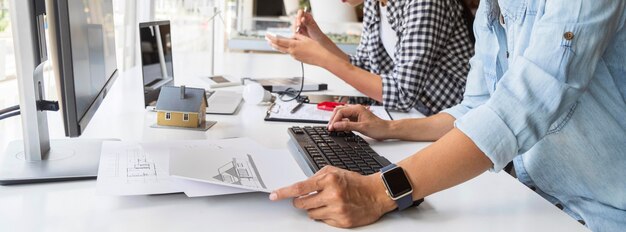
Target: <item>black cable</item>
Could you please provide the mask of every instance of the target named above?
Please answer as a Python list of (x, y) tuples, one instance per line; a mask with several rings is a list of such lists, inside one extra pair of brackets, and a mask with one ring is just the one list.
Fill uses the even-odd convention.
[(4, 120), (4, 119), (19, 115), (20, 115), (20, 111), (13, 111), (13, 112), (2, 114), (0, 116), (0, 120)]
[(0, 115), (14, 111), (19, 110), (20, 108), (20, 106), (18, 105), (10, 107), (9, 107), (5, 109), (0, 110)]
[[(304, 82), (305, 77), (304, 74), (304, 65), (302, 61), (301, 63), (301, 77), (300, 90), (296, 92), (296, 90), (292, 88), (291, 87), (280, 93), (279, 97), (281, 101), (287, 102), (295, 100), (302, 101), (307, 101), (305, 100), (309, 98), (305, 96), (301, 96), (302, 92), (303, 92)], [(285, 96), (294, 96), (291, 98), (285, 98)]]

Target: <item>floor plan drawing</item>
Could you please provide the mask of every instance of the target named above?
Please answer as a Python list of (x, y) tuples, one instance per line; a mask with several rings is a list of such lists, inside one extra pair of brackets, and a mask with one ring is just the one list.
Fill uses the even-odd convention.
[(225, 183), (238, 185), (250, 187), (255, 188), (260, 188), (265, 189), (266, 187), (253, 160), (251, 155), (247, 154), (247, 159), (233, 158), (232, 161), (225, 164), (218, 168), (217, 173), (213, 178), (217, 180)]
[(156, 165), (153, 161), (148, 159), (146, 152), (139, 150), (129, 150), (126, 156), (126, 177), (128, 182), (141, 181), (139, 182), (153, 181), (157, 181), (158, 176), (157, 173)]
[(98, 172), (98, 191), (102, 193), (116, 195), (132, 195), (155, 194), (163, 194), (180, 192), (173, 183), (169, 174), (169, 147), (167, 144), (151, 143), (146, 144), (129, 142), (108, 142), (103, 144)]

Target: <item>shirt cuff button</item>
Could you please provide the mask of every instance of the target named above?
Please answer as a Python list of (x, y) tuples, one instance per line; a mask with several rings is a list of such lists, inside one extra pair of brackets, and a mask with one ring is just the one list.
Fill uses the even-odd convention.
[(573, 39), (574, 37), (574, 33), (572, 32), (566, 32), (566, 34), (565, 32), (563, 36), (564, 38), (564, 39), (569, 41)]

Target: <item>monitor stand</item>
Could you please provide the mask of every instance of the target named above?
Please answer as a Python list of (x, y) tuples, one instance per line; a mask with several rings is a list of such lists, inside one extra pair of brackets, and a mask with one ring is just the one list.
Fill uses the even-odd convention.
[(11, 12), (21, 12), (17, 14), (12, 14), (11, 20), (15, 53), (20, 55), (16, 57), (16, 67), (18, 82), (23, 141), (17, 141), (10, 143), (0, 165), (0, 185), (83, 179), (92, 179), (96, 177), (103, 140), (70, 139), (60, 140), (49, 140), (47, 113), (37, 105), (45, 99), (43, 74), (44, 64), (47, 59), (45, 33), (45, 14), (44, 1), (40, 0), (35, 1), (11, 0)]
[(6, 152), (0, 164), (0, 185), (5, 185), (60, 181), (91, 179), (95, 179), (97, 175), (102, 144), (105, 141), (120, 141), (113, 139), (106, 140), (102, 139), (62, 139), (62, 140), (50, 140), (50, 150), (42, 156), (42, 160), (34, 161), (27, 161), (24, 151), (24, 146), (23, 141), (14, 141), (9, 144)]

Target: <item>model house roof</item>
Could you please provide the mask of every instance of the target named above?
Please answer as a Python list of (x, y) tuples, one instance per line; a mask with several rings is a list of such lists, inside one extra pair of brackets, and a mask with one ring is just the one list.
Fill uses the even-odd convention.
[(173, 86), (166, 86), (162, 87), (157, 101), (156, 108), (157, 111), (184, 112), (199, 112), (200, 108), (204, 102), (206, 105), (206, 93), (204, 89), (196, 88), (192, 88), (183, 86), (179, 87)]

